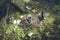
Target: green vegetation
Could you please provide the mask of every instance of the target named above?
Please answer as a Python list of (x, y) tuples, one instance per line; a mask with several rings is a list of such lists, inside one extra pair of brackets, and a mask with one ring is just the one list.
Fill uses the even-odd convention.
[[(0, 6), (2, 9), (0, 9), (0, 13), (1, 13), (0, 16), (1, 14), (0, 25), (0, 40), (60, 40), (60, 3), (58, 3), (58, 0), (10, 0), (12, 1), (8, 0), (0, 0)], [(40, 19), (41, 21), (39, 21), (37, 16), (38, 16), (40, 12), (40, 15), (42, 11), (46, 12), (46, 19)], [(26, 20), (26, 19), (29, 13), (30, 14), (32, 15), (32, 23), (28, 23)], [(18, 21), (19, 23), (22, 19), (22, 25), (21, 22), (18, 26), (18, 23), (16, 25), (16, 20), (17, 20), (20, 19), (20, 21)], [(27, 4), (28, 7), (28, 9), (30, 5), (31, 7), (31, 9), (30, 10), (25, 8)], [(7, 19), (10, 18), (10, 21), (8, 20), (9, 23), (7, 23)], [(9, 7), (9, 10), (7, 14), (7, 9)], [(7, 6), (7, 4), (9, 4), (9, 6)], [(6, 1), (7, 3), (5, 3)], [(41, 24), (42, 21), (42, 25)], [(7, 2), (8, 1), (10, 2)], [(4, 5), (6, 6), (3, 6)], [(2, 10), (2, 13), (1, 11)]]
[(27, 3), (31, 1), (29, 0), (22, 0)]

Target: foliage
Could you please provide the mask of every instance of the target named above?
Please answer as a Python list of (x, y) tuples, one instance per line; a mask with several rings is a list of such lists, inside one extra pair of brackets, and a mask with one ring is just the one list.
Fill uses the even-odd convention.
[(27, 3), (31, 1), (29, 0), (22, 0)]
[[(36, 1), (30, 0), (11, 0), (13, 3), (14, 4), (17, 6), (18, 6), (19, 9), (22, 8), (20, 9), (25, 10), (23, 13), (20, 13), (20, 10), (19, 12), (13, 11), (14, 12), (13, 15), (15, 18), (15, 19), (19, 19), (20, 15), (22, 15), (20, 14), (24, 15), (28, 13), (33, 14), (35, 15), (38, 14), (38, 10), (36, 13), (37, 14), (32, 13), (31, 10), (33, 9), (39, 9), (39, 12), (40, 12), (45, 9), (44, 8), (47, 8), (45, 10), (47, 15), (47, 18), (45, 20), (41, 20), (43, 21), (43, 25), (39, 25), (38, 27), (29, 28), (26, 32), (25, 30), (28, 28), (24, 26), (24, 27), (19, 25), (15, 25), (11, 23), (8, 24), (6, 23), (7, 16), (5, 16), (6, 18), (2, 18), (0, 22), (0, 34), (1, 38), (0, 39), (3, 40), (34, 40), (32, 39), (41, 40), (49, 40), (47, 39), (52, 40), (60, 40), (59, 37), (60, 39), (60, 4), (56, 3), (57, 0), (34, 0)], [(26, 10), (25, 9), (25, 4), (31, 5), (32, 7), (32, 8), (30, 11), (26, 12), (24, 12), (28, 10)], [(0, 0), (0, 7), (2, 7), (3, 3), (5, 3), (6, 0)], [(31, 33), (32, 33), (33, 33), (31, 37), (27, 35)], [(11, 11), (10, 9), (9, 13)], [(12, 5), (11, 3), (10, 5)], [(29, 25), (28, 27), (30, 27)], [(13, 8), (12, 7), (12, 9), (13, 9)], [(3, 10), (3, 12), (4, 12), (4, 11)], [(6, 15), (7, 15), (7, 14), (6, 13)], [(9, 14), (9, 16), (10, 16), (10, 15)]]
[(17, 11), (14, 15), (14, 17), (18, 19), (20, 17), (20, 13), (18, 12)]

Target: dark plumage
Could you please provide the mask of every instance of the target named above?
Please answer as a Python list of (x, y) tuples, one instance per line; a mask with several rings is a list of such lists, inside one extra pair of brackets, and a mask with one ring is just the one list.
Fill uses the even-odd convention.
[(27, 23), (31, 23), (32, 22), (32, 18), (30, 17), (27, 18), (29, 19), (25, 19), (29, 22)]

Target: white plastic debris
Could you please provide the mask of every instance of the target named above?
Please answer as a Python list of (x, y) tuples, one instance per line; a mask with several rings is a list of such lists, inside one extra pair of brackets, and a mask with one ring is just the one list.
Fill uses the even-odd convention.
[(41, 20), (40, 25), (43, 25), (43, 21), (42, 22)]
[(20, 19), (16, 20), (13, 20), (13, 24), (15, 24), (19, 25), (21, 21)]
[(16, 24), (18, 22), (15, 20), (13, 20), (13, 24)]
[(23, 16), (20, 16), (20, 18), (23, 18)]
[(29, 9), (30, 11), (31, 8), (27, 6), (26, 5), (26, 9)]
[(41, 13), (37, 14), (40, 15), (41, 15)]
[(30, 38), (33, 34), (34, 33), (29, 33), (28, 35)]
[(21, 20), (17, 20), (17, 24), (20, 24)]

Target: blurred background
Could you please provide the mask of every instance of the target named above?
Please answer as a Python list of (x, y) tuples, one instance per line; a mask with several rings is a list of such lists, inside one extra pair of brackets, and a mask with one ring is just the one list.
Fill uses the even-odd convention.
[(0, 40), (60, 40), (60, 0), (0, 0)]

